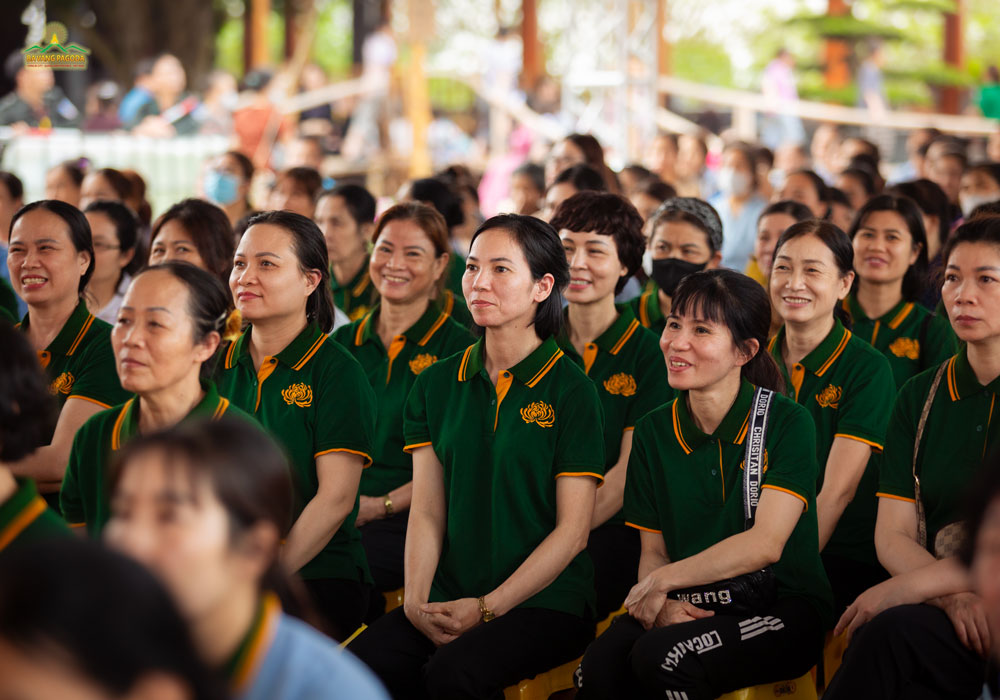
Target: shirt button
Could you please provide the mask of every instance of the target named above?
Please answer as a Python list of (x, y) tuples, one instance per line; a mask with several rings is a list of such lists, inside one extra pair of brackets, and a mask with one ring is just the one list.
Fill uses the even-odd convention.
[(511, 376), (510, 373), (505, 371), (504, 373), (504, 377), (507, 378), (509, 378)]
[(491, 406), (494, 406), (496, 404), (496, 400), (494, 399), (495, 400), (491, 400)]
[(982, 432), (984, 426), (980, 425), (976, 427), (977, 432)]
[(711, 474), (714, 476), (718, 474), (718, 473), (717, 469), (712, 468), (714, 469), (711, 470)]

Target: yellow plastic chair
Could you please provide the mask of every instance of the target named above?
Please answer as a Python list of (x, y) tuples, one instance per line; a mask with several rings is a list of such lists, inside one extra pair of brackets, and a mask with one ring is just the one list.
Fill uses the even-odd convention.
[(826, 633), (826, 639), (823, 653), (824, 669), (823, 688), (828, 687), (834, 675), (841, 665), (843, 656), (848, 645), (847, 630), (835, 637), (831, 631)]
[(387, 613), (398, 607), (402, 607), (404, 600), (404, 588), (400, 588), (396, 590), (384, 592), (383, 594), (386, 602), (385, 611)]
[(797, 679), (772, 683), (764, 684), (738, 690), (722, 695), (719, 700), (817, 700), (817, 693), (812, 671)]

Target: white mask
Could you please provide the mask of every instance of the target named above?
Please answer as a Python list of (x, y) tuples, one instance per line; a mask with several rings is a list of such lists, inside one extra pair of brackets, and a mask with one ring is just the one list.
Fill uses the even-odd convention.
[(645, 272), (647, 276), (651, 276), (652, 272), (653, 255), (651, 250), (647, 247), (643, 253), (642, 264), (642, 268)]
[(995, 194), (978, 194), (976, 195), (960, 195), (959, 199), (963, 217), (967, 219), (972, 215), (972, 213), (978, 206), (996, 201), (1000, 198)]
[(750, 193), (752, 185), (752, 178), (746, 173), (737, 171), (731, 168), (722, 168), (718, 174), (718, 186), (723, 193), (733, 195), (739, 197), (744, 196)]

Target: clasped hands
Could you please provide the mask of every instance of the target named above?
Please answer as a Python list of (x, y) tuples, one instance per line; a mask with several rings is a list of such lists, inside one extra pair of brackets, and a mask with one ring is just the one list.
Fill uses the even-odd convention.
[(652, 572), (636, 584), (631, 590), (625, 601), (625, 607), (629, 614), (638, 621), (646, 630), (705, 618), (713, 616), (714, 612), (697, 607), (687, 602), (668, 599), (667, 594), (672, 588), (658, 569)]

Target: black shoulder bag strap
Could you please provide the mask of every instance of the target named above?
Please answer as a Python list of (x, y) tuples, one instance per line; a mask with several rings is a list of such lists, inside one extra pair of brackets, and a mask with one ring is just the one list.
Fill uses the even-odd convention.
[(756, 510), (759, 502), (764, 464), (763, 466), (769, 412), (774, 392), (763, 388), (757, 388), (753, 399), (746, 437), (743, 483), (743, 498), (745, 521), (745, 529), (749, 530), (754, 524)]

